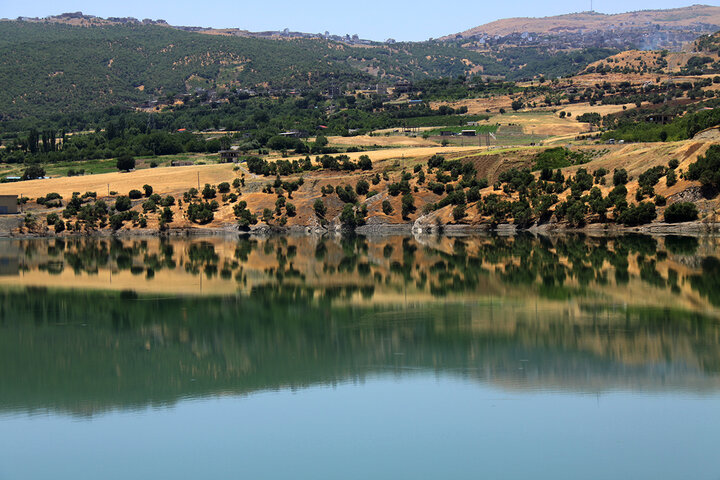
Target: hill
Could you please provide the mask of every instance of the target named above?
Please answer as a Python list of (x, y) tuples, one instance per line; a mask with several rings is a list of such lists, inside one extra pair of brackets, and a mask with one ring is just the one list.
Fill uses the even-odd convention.
[(0, 120), (31, 116), (84, 111), (116, 105), (130, 105), (170, 94), (193, 92), (198, 88), (210, 90), (240, 88), (265, 90), (303, 88), (309, 90), (321, 90), (350, 83), (373, 85), (380, 80), (390, 85), (399, 79), (452, 76), (486, 70), (502, 74), (502, 69), (497, 60), (476, 52), (469, 52), (455, 45), (420, 43), (377, 44), (373, 47), (355, 47), (327, 40), (297, 39), (274, 40), (193, 33), (158, 25), (128, 24), (77, 26), (54, 22), (1, 21), (0, 26), (0, 80), (4, 87), (0, 93)]
[(582, 46), (652, 49), (667, 49), (679, 50), (683, 44), (694, 40), (697, 36), (714, 32), (720, 29), (720, 6), (694, 5), (689, 7), (664, 10), (647, 10), (611, 15), (594, 12), (585, 12), (540, 18), (517, 18), (503, 19), (475, 27), (457, 34), (444, 37), (445, 40), (458, 39), (480, 39), (484, 43), (511, 40), (521, 44), (536, 43), (553, 43), (556, 47), (560, 41), (569, 45)]

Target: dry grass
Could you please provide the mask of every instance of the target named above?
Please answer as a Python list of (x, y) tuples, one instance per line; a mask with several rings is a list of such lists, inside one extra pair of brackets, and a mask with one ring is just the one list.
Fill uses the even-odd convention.
[(65, 198), (71, 197), (73, 192), (80, 192), (93, 191), (102, 196), (107, 195), (109, 191), (116, 191), (121, 194), (126, 194), (132, 189), (141, 189), (144, 184), (149, 184), (159, 193), (165, 194), (185, 191), (192, 187), (197, 187), (199, 175), (200, 186), (206, 183), (215, 184), (225, 181), (231, 182), (237, 175), (233, 172), (231, 164), (219, 164), (178, 167), (162, 167), (151, 169), (145, 169), (124, 173), (117, 172), (104, 174), (57, 178), (0, 184), (0, 194), (20, 194), (32, 198), (36, 198), (55, 191)]
[(401, 135), (379, 136), (360, 135), (358, 136), (346, 137), (338, 136), (328, 137), (330, 145), (347, 146), (372, 146), (385, 147), (392, 146), (417, 147), (438, 146), (437, 142), (419, 137), (410, 137)]
[(623, 111), (623, 107), (630, 109), (637, 107), (634, 103), (621, 105), (591, 105), (585, 101), (584, 103), (570, 104), (564, 106), (561, 111), (572, 114), (572, 118), (588, 113), (597, 113), (603, 116)]

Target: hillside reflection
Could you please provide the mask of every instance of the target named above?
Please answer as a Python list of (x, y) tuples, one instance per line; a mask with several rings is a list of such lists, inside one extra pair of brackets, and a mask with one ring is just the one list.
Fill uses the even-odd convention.
[(30, 412), (48, 409), (89, 416), (109, 410), (171, 404), (183, 398), (226, 394), (241, 395), (263, 390), (362, 381), (380, 375), (402, 376), (430, 372), (521, 390), (552, 389), (593, 393), (615, 390), (716, 392), (720, 386), (720, 264), (716, 239), (630, 236), (605, 238), (563, 237), (388, 239), (282, 237), (266, 239), (127, 239), (27, 240), (2, 243), (0, 279), (0, 412)]

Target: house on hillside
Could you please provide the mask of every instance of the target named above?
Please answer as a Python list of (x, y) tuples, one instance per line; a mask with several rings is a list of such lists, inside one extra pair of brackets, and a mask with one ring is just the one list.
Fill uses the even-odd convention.
[(18, 206), (18, 195), (0, 195), (0, 215), (15, 214), (19, 213)]
[(223, 150), (219, 151), (221, 162), (226, 163), (235, 163), (239, 160), (241, 151), (232, 149), (230, 150)]

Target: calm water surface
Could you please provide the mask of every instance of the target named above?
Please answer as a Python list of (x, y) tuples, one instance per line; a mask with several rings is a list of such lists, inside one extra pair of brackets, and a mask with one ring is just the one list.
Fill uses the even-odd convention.
[(720, 242), (714, 238), (632, 236), (604, 238), (570, 237), (385, 238), (157, 239), (100, 239), (3, 241), (0, 245), (0, 479), (161, 478), (377, 478), (720, 479)]

